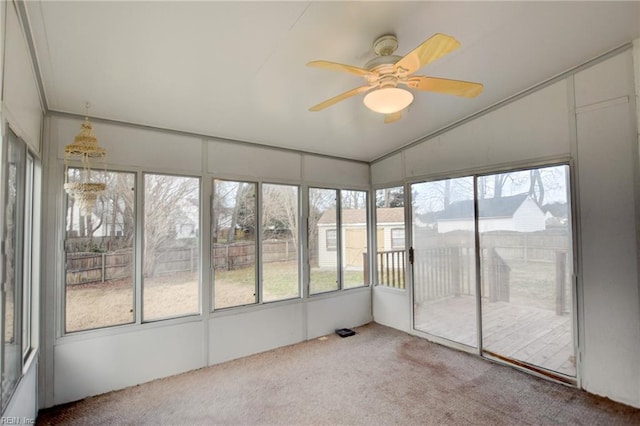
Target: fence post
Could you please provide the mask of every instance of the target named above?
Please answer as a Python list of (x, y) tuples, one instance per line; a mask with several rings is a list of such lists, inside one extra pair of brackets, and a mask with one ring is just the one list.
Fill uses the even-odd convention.
[(555, 253), (556, 267), (555, 271), (556, 291), (556, 315), (563, 315), (566, 298), (565, 286), (566, 282), (566, 251), (561, 250), (557, 250)]
[(104, 283), (105, 281), (105, 263), (106, 257), (105, 259), (106, 254), (102, 252), (101, 257), (101, 282)]

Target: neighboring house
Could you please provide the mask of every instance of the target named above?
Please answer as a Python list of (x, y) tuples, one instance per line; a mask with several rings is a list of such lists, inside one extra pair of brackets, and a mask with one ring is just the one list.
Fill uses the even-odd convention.
[(377, 242), (378, 251), (389, 251), (404, 250), (405, 246), (404, 211), (404, 207), (398, 207), (394, 208), (376, 208)]
[[(363, 266), (363, 254), (366, 253), (367, 245), (366, 220), (366, 209), (344, 209), (342, 213), (342, 246), (345, 257), (345, 266)], [(377, 239), (378, 251), (403, 250), (405, 245), (404, 216), (404, 208), (376, 208), (377, 222)], [(335, 210), (327, 210), (320, 218), (317, 224), (318, 232), (318, 267), (335, 267), (337, 260), (337, 237), (336, 214)]]
[[(366, 228), (367, 222), (366, 213), (366, 209), (344, 209), (342, 212), (342, 250), (346, 267), (363, 265), (363, 255), (366, 251), (367, 243), (367, 233)], [(337, 254), (338, 234), (336, 220), (336, 211), (332, 209), (324, 212), (318, 221), (317, 225), (318, 233), (318, 267), (335, 267), (338, 261)]]
[[(124, 235), (124, 221), (123, 214), (118, 211), (114, 221), (111, 204), (105, 204), (106, 211), (100, 212), (100, 215), (96, 214), (96, 209), (91, 211), (91, 224), (94, 228), (93, 232), (91, 236), (95, 238), (102, 237), (109, 237), (111, 236), (120, 237)], [(77, 205), (76, 205), (72, 214), (68, 213), (68, 238), (74, 238), (79, 237), (80, 229), (80, 221), (86, 219), (79, 212)], [(84, 236), (89, 231), (85, 231)]]
[(187, 203), (185, 203), (181, 206), (179, 215), (175, 221), (175, 235), (174, 239), (181, 239), (194, 238), (198, 236), (199, 228), (198, 226), (199, 222), (199, 199), (190, 198)]
[(192, 221), (189, 217), (182, 217), (179, 222), (175, 224), (175, 228), (176, 234), (175, 239), (194, 238), (197, 236), (197, 228), (198, 230), (197, 222)]
[[(534, 200), (525, 193), (511, 196), (478, 200), (479, 232), (487, 232), (500, 230), (524, 232), (531, 232), (545, 230), (546, 226), (545, 214)], [(474, 230), (473, 205), (473, 200), (464, 200), (451, 203), (447, 208), (438, 215), (437, 222), (437, 232), (442, 233), (458, 230)]]

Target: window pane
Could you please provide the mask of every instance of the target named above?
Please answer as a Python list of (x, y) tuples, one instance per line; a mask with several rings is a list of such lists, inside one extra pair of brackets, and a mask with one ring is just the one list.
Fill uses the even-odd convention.
[(411, 188), (412, 200), (412, 222), (414, 257), (413, 271), (414, 283), (414, 325), (417, 330), (477, 348), (477, 313), (475, 259), (475, 231), (473, 177), (460, 178), (413, 184)]
[(572, 325), (572, 261), (570, 203), (568, 179), (569, 167), (563, 165), (484, 176), (478, 179), (478, 208), (482, 272), (483, 347), (486, 351), (570, 376), (576, 375)]
[(200, 213), (199, 178), (151, 174), (144, 174), (144, 235), (143, 258), (143, 320), (147, 321), (190, 314), (197, 314), (199, 310), (199, 298), (200, 242), (199, 233)]
[(256, 254), (257, 250), (256, 223), (256, 215), (257, 207), (255, 183), (227, 181), (215, 179), (214, 183), (212, 231), (213, 246), (212, 251), (214, 274), (214, 309), (257, 303), (256, 288)]
[(263, 296), (263, 301), (272, 301), (299, 297), (300, 293), (299, 289), (298, 228), (299, 205), (298, 190), (296, 186), (272, 184), (262, 184), (262, 224), (261, 249)]
[(337, 237), (337, 212), (336, 208), (337, 198), (337, 190), (328, 189), (309, 188), (309, 229), (308, 233), (309, 239), (310, 283), (309, 294), (314, 294), (338, 289), (338, 264)]
[[(106, 182), (106, 190), (98, 199), (90, 215), (82, 214), (75, 199), (67, 196), (66, 235), (66, 299), (66, 313), (65, 317), (66, 331), (71, 332), (134, 322), (134, 281), (135, 191), (135, 177), (134, 173), (116, 172), (100, 173), (99, 180)], [(81, 169), (70, 168), (67, 173), (68, 182), (80, 182)], [(98, 177), (94, 175), (94, 180), (98, 182)]]
[(34, 161), (32, 156), (28, 154), (27, 158), (25, 180), (24, 240), (23, 285), (22, 316), (23, 320), (22, 327), (22, 347), (23, 357), (27, 355), (31, 348), (32, 288), (32, 257), (33, 235), (33, 191)]
[(326, 251), (337, 251), (337, 230), (335, 229), (327, 229), (325, 232), (325, 247)]
[(9, 131), (7, 161), (4, 168), (6, 174), (5, 187), (4, 222), (4, 296), (3, 303), (4, 324), (2, 372), (2, 405), (5, 406), (22, 373), (22, 344), (21, 311), (23, 260), (23, 240), (25, 185), (25, 166), (26, 146), (13, 133)]
[(391, 247), (395, 249), (404, 249), (405, 245), (405, 240), (404, 229), (402, 228), (400, 229), (391, 229)]
[(399, 187), (381, 189), (376, 191), (376, 231), (377, 249), (376, 253), (377, 275), (377, 284), (397, 288), (405, 289), (405, 231), (404, 208), (404, 187)]
[(341, 215), (342, 259), (343, 288), (350, 288), (368, 285), (368, 276), (367, 229), (368, 225), (367, 214), (367, 195), (366, 191), (345, 190), (347, 191), (341, 191)]

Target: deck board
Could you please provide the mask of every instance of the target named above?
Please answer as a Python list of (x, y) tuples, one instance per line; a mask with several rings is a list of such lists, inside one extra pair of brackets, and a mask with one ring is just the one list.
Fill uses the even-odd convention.
[[(482, 308), (483, 348), (497, 354), (569, 376), (576, 375), (571, 315), (558, 315), (553, 311), (517, 303), (501, 302), (489, 302), (483, 299)], [(477, 348), (476, 301), (473, 296), (459, 296), (422, 304), (415, 307), (415, 328), (421, 331)]]

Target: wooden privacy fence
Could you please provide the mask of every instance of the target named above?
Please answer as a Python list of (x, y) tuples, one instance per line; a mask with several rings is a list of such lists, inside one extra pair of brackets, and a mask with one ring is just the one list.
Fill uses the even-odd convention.
[[(213, 260), (213, 266), (215, 270), (233, 270), (254, 265), (256, 261), (256, 243), (253, 241), (244, 241), (227, 244), (221, 243), (214, 243), (212, 256)], [(295, 242), (290, 240), (266, 240), (262, 241), (262, 262), (267, 263), (272, 262), (289, 261), (297, 259), (297, 248)]]
[[(66, 253), (66, 285), (73, 285), (113, 281), (133, 276), (133, 250), (121, 250), (123, 251), (101, 253), (87, 252)], [(193, 246), (157, 250), (155, 254), (156, 258), (153, 266), (155, 275), (167, 275), (175, 273), (197, 271), (199, 267), (199, 250)]]
[(214, 243), (212, 256), (213, 266), (214, 270), (234, 270), (249, 266), (254, 265), (256, 261), (255, 250), (255, 242), (251, 241), (245, 241), (227, 244)]
[(116, 280), (132, 276), (132, 251), (124, 251), (104, 253), (83, 252), (67, 253), (66, 260), (66, 285), (72, 285), (83, 284)]
[[(513, 260), (524, 261), (545, 262), (552, 263), (556, 261), (555, 250), (567, 250), (570, 245), (570, 235), (567, 230), (545, 230), (534, 232), (498, 231), (482, 232), (481, 237), (481, 243), (483, 247), (493, 247), (497, 248), (501, 257), (508, 262)], [(473, 231), (455, 231), (441, 234), (433, 231), (417, 228), (415, 234), (414, 241), (420, 241), (423, 246), (434, 247), (472, 247), (474, 236)]]
[(194, 272), (199, 270), (199, 252), (197, 247), (185, 247), (183, 248), (174, 248), (158, 250), (156, 254), (154, 275), (166, 275), (181, 272)]
[[(102, 253), (86, 252), (77, 252), (67, 253), (66, 264), (66, 284), (71, 285), (111, 281), (133, 276), (133, 255), (131, 249), (122, 251)], [(199, 250), (195, 247), (175, 247), (155, 251), (154, 275), (166, 275), (174, 273), (198, 271), (200, 264)], [(255, 243), (250, 241), (227, 244), (214, 244), (212, 256), (213, 265), (216, 270), (232, 270), (254, 265), (256, 260)], [(297, 249), (293, 240), (264, 240), (262, 244), (262, 261), (266, 263), (271, 262), (297, 260)]]

